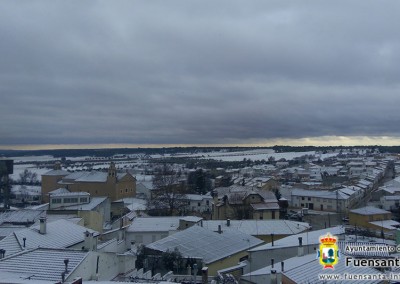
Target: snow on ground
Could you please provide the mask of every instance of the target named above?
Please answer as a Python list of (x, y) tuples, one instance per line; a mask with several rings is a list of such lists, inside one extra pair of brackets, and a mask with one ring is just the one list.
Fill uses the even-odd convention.
[(40, 183), (41, 181), (41, 175), (51, 170), (52, 169), (46, 168), (38, 168), (33, 164), (26, 164), (16, 165), (14, 164), (13, 174), (9, 176), (14, 180), (17, 181), (20, 179), (20, 174), (24, 172), (25, 169), (27, 169), (32, 172), (37, 174), (37, 179)]
[[(224, 161), (242, 161), (243, 159), (254, 160), (268, 160), (268, 158), (272, 156), (277, 160), (284, 158), (284, 159), (289, 160), (306, 155), (313, 155), (317, 158), (321, 158), (322, 160), (329, 157), (335, 156), (339, 153), (319, 154), (314, 151), (302, 152), (294, 152), (276, 153), (271, 149), (258, 149), (254, 150), (243, 151), (231, 152), (223, 151), (209, 152), (199, 153), (189, 154), (191, 153), (173, 155), (176, 157), (190, 157), (204, 159), (212, 159)], [(154, 155), (153, 158), (155, 158), (160, 155)]]
[(42, 162), (60, 160), (57, 158), (52, 157), (54, 156), (48, 155), (45, 155), (41, 156), (30, 156), (12, 157), (6, 159), (10, 159), (14, 160), (14, 163), (27, 162), (33, 162), (37, 161)]

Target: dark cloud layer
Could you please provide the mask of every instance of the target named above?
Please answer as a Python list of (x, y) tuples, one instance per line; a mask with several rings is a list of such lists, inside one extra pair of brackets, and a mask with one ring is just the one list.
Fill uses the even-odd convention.
[(399, 136), (400, 33), (398, 15), (400, 5), (398, 1), (350, 1), (120, 1), (9, 1), (2, 2), (0, 12), (0, 119), (0, 144), (115, 143), (165, 144), (172, 143), (202, 144), (259, 141), (267, 139), (330, 136)]

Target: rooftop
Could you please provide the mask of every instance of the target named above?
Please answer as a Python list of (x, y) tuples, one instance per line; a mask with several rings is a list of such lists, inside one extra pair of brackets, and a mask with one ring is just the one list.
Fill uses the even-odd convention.
[(230, 220), (230, 226), (227, 226), (227, 221), (219, 220), (203, 220), (203, 227), (216, 232), (218, 231), (218, 227), (220, 224), (222, 231), (229, 230), (234, 230), (249, 234), (254, 236), (275, 234), (276, 235), (288, 235), (297, 234), (302, 232), (310, 228), (310, 226), (308, 223), (292, 221), (288, 220)]
[(289, 236), (278, 240), (274, 242), (274, 246), (270, 243), (260, 246), (249, 251), (260, 251), (272, 249), (277, 249), (287, 247), (297, 247), (299, 242), (298, 237), (302, 237), (303, 242), (302, 242), (304, 246), (309, 245), (319, 244), (319, 237), (328, 233), (332, 235), (340, 235), (345, 233), (345, 229), (341, 226), (334, 227), (315, 231), (310, 231), (303, 233)]
[[(7, 256), (26, 249), (31, 249), (39, 247), (54, 248), (67, 248), (82, 242), (84, 241), (84, 232), (88, 231), (97, 234), (97, 232), (66, 220), (61, 219), (53, 222), (47, 222), (46, 227), (46, 234), (40, 234), (39, 231), (40, 225), (32, 226), (32, 227), (16, 231), (11, 234), (0, 241), (0, 248), (5, 249)], [(25, 248), (23, 247), (24, 239), (25, 237)]]
[(32, 281), (33, 280), (61, 281), (61, 274), (65, 269), (64, 259), (68, 259), (68, 269), (69, 273), (66, 274), (66, 277), (73, 272), (76, 267), (87, 257), (89, 253), (85, 251), (37, 248), (33, 250), (29, 250), (22, 253), (0, 260), (0, 272), (9, 272), (18, 274), (22, 273), (31, 276)]
[(391, 212), (375, 207), (371, 206), (367, 206), (361, 208), (350, 210), (351, 214), (352, 213), (363, 215), (367, 215), (382, 214), (387, 214)]
[(60, 170), (51, 170), (51, 171), (44, 173), (43, 176), (66, 176), (70, 174), (68, 171)]
[(174, 231), (178, 230), (179, 226), (179, 220), (186, 217), (172, 216), (174, 217), (147, 217), (137, 218), (133, 220), (132, 224), (128, 227), (127, 232), (165, 232)]
[[(285, 270), (284, 275), (295, 283), (319, 283), (318, 275), (321, 274), (322, 269), (318, 259), (317, 259), (315, 254), (312, 254), (315, 260), (302, 263), (298, 257), (293, 258), (297, 260), (298, 266), (289, 270)], [(331, 269), (327, 269), (322, 272), (325, 274), (342, 274), (349, 273), (349, 267), (347, 266), (345, 261), (340, 261), (335, 265), (334, 270)], [(351, 274), (383, 274), (375, 269), (371, 267), (361, 267), (353, 266), (351, 270)], [(381, 283), (381, 280), (363, 280), (362, 283)], [(346, 280), (345, 283), (357, 283), (357, 284), (361, 283), (360, 280)], [(329, 281), (330, 284), (344, 283), (341, 279), (340, 281)], [(319, 282), (323, 283), (322, 281)]]
[(256, 246), (263, 243), (263, 241), (251, 236), (238, 231), (229, 230), (219, 234), (198, 226), (193, 226), (191, 227), (148, 245), (145, 247), (163, 252), (177, 248), (184, 257), (191, 257), (202, 258), (205, 263), (211, 263), (229, 256)]

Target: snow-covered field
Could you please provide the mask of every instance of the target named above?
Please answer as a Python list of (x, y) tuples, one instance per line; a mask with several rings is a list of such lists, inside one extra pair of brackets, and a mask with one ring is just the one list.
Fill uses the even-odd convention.
[(37, 179), (40, 183), (41, 179), (41, 175), (47, 172), (52, 169), (46, 168), (38, 168), (33, 164), (22, 164), (18, 165), (14, 165), (14, 167), (13, 174), (9, 176), (14, 180), (17, 181), (20, 179), (20, 174), (24, 172), (25, 169), (27, 169), (32, 172), (37, 174)]
[[(284, 158), (284, 159), (289, 160), (306, 155), (314, 155), (317, 159), (319, 158), (322, 160), (329, 157), (335, 156), (339, 153), (318, 154), (314, 151), (304, 152), (294, 152), (276, 153), (271, 149), (258, 149), (254, 150), (242, 151), (234, 152), (220, 151), (214, 152), (210, 152), (190, 154), (191, 153), (173, 155), (173, 157), (190, 157), (204, 159), (212, 159), (224, 161), (242, 161), (243, 159), (252, 160), (268, 160), (268, 158), (272, 156), (277, 160)], [(163, 157), (159, 155), (155, 155), (151, 158), (158, 158)]]

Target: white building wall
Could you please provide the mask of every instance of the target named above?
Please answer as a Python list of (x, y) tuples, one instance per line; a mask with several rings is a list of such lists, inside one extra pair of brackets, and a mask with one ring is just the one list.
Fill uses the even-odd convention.
[[(65, 281), (70, 281), (75, 278), (80, 277), (84, 280), (97, 280), (104, 281), (111, 280), (117, 276), (118, 274), (128, 272), (124, 269), (134, 269), (135, 257), (133, 256), (121, 256), (114, 253), (107, 253), (91, 252), (78, 267)], [(99, 258), (98, 265), (98, 271), (96, 274), (97, 262), (97, 258)], [(120, 264), (122, 258), (125, 263), (123, 265)]]

